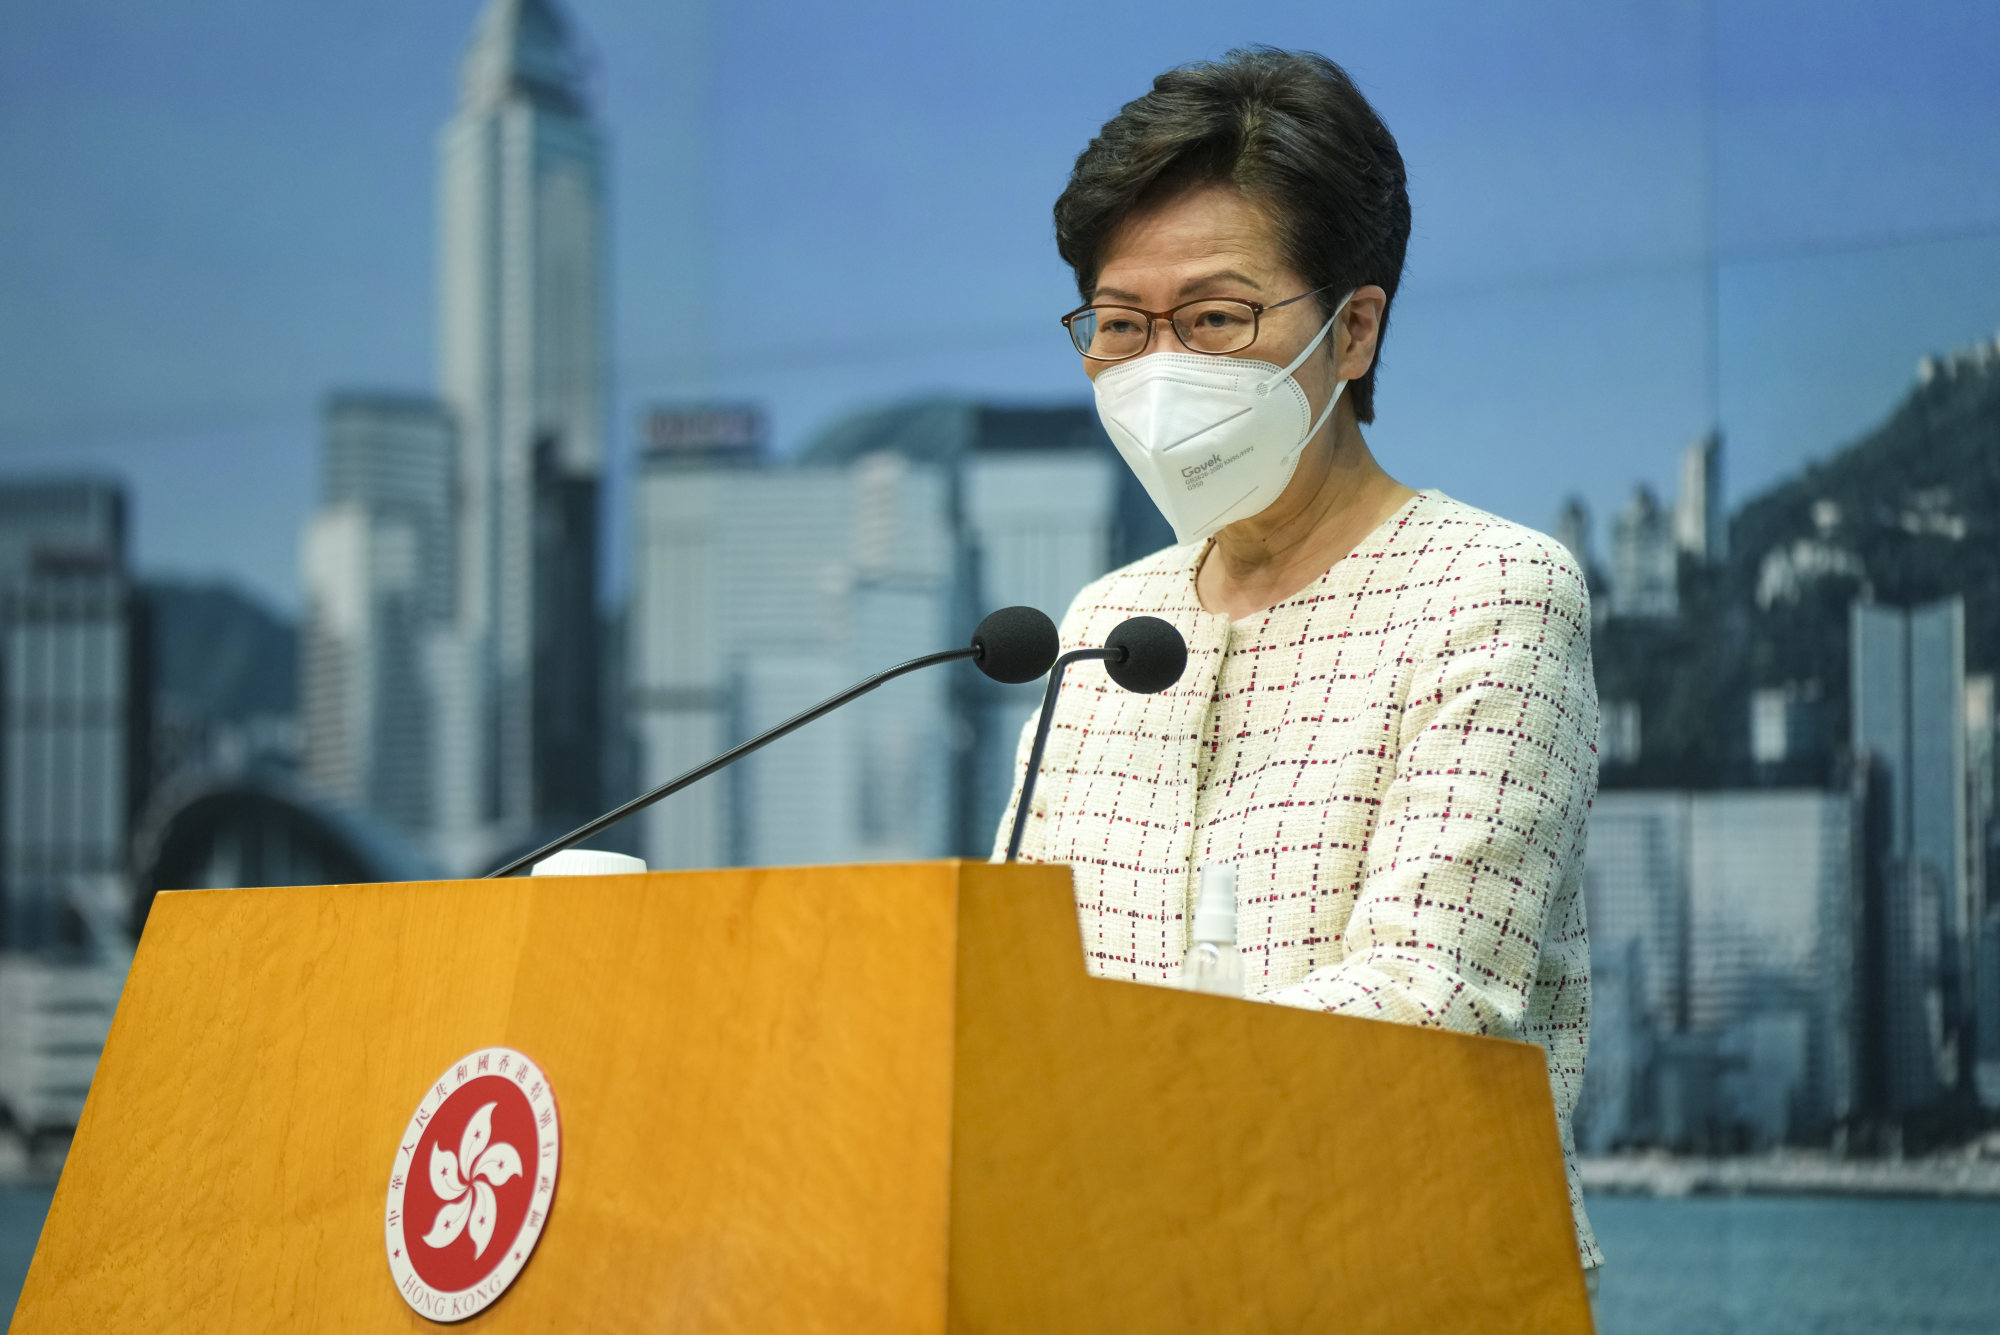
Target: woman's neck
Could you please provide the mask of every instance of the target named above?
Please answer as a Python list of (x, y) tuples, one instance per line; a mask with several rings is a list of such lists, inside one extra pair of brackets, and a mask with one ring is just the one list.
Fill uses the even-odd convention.
[(1196, 590), (1203, 608), (1236, 619), (1268, 608), (1312, 584), (1417, 493), (1388, 476), (1374, 458), (1344, 403), (1321, 442), (1307, 448), (1290, 483), (1270, 508), (1217, 533), (1196, 574)]

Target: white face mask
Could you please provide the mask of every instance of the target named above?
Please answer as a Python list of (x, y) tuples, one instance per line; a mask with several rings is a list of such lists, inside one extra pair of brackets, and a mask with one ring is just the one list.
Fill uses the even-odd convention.
[(1347, 382), (1339, 381), (1317, 420), (1311, 420), (1308, 396), (1291, 374), (1318, 348), (1351, 298), (1351, 292), (1305, 348), (1285, 368), (1254, 359), (1187, 353), (1154, 353), (1109, 367), (1094, 380), (1097, 411), (1114, 444), (1183, 544), (1205, 540), (1224, 526), (1267, 509), (1289, 483), (1305, 446), (1331, 414)]

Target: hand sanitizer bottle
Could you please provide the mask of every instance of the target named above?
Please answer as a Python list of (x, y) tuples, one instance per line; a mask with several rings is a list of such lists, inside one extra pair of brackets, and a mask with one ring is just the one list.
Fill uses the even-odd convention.
[(1200, 868), (1198, 896), (1190, 947), (1185, 957), (1180, 976), (1180, 986), (1187, 990), (1238, 997), (1243, 996), (1243, 975), (1241, 959), (1236, 946), (1236, 868), (1227, 864), (1210, 864)]

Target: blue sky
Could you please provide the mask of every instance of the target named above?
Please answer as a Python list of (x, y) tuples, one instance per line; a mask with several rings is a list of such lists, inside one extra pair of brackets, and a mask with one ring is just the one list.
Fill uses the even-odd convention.
[[(1639, 479), (1670, 491), (1679, 447), (1720, 418), (1732, 503), (1853, 437), (1893, 406), (1922, 354), (1994, 336), (2000, 318), (2000, 8), (1987, 4), (1150, 4), (1007, 4), (698, 5), (572, 0), (595, 55), (600, 112), (611, 142), (615, 443), (622, 459), (641, 405), (686, 396), (750, 397), (768, 404), (783, 449), (842, 411), (911, 393), (966, 392), (1019, 401), (1086, 397), (1054, 319), (1075, 297), (1050, 240), (1049, 204), (1094, 128), (1166, 66), (1255, 41), (1319, 49), (1348, 65), (1397, 135), (1410, 169), (1417, 229), (1381, 372), (1375, 448), (1398, 476), (1540, 526), (1573, 489), (1605, 520)], [(144, 569), (237, 578), (282, 607), (296, 604), (296, 532), (314, 499), (319, 399), (334, 386), (427, 386), (432, 379), (435, 143), (479, 2), (277, 6), (240, 1), (45, 0), (11, 7), (0, 85), (0, 470), (98, 467), (131, 481)]]

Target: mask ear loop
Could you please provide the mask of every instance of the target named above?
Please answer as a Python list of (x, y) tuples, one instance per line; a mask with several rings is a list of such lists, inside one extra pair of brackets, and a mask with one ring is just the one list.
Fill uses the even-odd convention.
[[(1264, 382), (1259, 382), (1255, 391), (1261, 396), (1268, 394), (1270, 387), (1288, 377), (1311, 356), (1340, 317), (1357, 289), (1344, 296), (1336, 310), (1291, 364)], [(1338, 402), (1348, 381), (1338, 380), (1326, 406), (1308, 430), (1300, 439), (1295, 449), (1300, 449), (1314, 437), (1324, 424)]]

